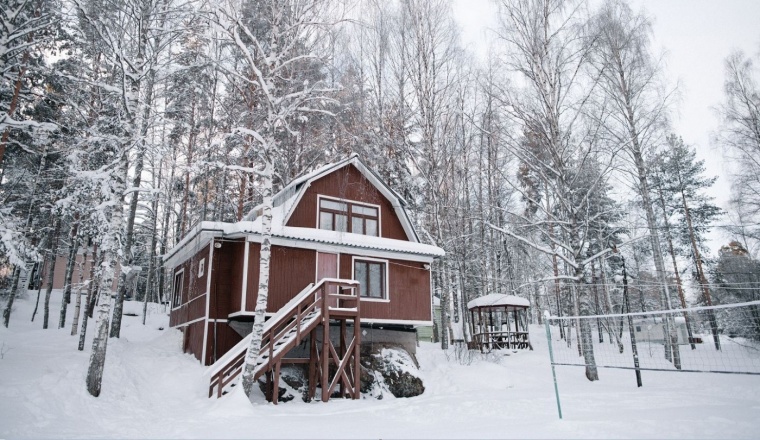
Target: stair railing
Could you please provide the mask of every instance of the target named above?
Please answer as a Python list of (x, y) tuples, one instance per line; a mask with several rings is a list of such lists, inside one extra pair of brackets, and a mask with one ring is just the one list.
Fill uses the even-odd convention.
[[(318, 324), (330, 319), (330, 309), (336, 311), (357, 310), (359, 305), (358, 288), (358, 281), (326, 278), (315, 285), (309, 285), (266, 321), (262, 335), (262, 342), (259, 354), (259, 360), (266, 352), (265, 360), (255, 367), (254, 381), (271, 369), (291, 348), (300, 343), (305, 336)], [(242, 371), (247, 350), (250, 344), (251, 335), (248, 335), (206, 370), (203, 376), (210, 376), (209, 397), (213, 397), (215, 388), (217, 397), (223, 396), (225, 387), (235, 380)], [(306, 318), (314, 312), (319, 312), (320, 316), (316, 321)], [(295, 338), (287, 339), (295, 331)], [(325, 301), (332, 306), (325, 308)], [(328, 293), (335, 289), (338, 293)], [(345, 294), (350, 290), (354, 294)]]

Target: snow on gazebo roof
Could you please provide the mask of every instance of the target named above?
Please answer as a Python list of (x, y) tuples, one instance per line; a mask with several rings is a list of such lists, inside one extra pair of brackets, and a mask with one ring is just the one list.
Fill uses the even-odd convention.
[(490, 295), (485, 295), (472, 300), (467, 303), (468, 311), (477, 308), (499, 308), (503, 307), (522, 308), (528, 308), (530, 303), (527, 299), (512, 295), (500, 294), (488, 294)]

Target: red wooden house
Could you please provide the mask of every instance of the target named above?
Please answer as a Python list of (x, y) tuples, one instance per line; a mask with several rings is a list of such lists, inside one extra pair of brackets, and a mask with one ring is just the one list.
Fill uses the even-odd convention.
[[(267, 354), (256, 375), (269, 373), (276, 382), (280, 364), (300, 351), (301, 357), (291, 361), (310, 364), (314, 380), (310, 380), (311, 389), (322, 382), (323, 395), (338, 386), (349, 394), (358, 395), (358, 353), (360, 341), (400, 343), (413, 351), (416, 339), (415, 327), (432, 325), (431, 262), (445, 254), (440, 248), (421, 243), (405, 210), (406, 202), (354, 155), (341, 161), (324, 167), (294, 181), (273, 197), (272, 249), (266, 325), (262, 353)], [(183, 350), (195, 355), (204, 365), (210, 365), (211, 392), (222, 393), (239, 372), (252, 324), (259, 276), (259, 253), (261, 240), (261, 207), (257, 207), (238, 223), (202, 222), (166, 255), (166, 267), (171, 271), (173, 283), (170, 325), (183, 330)], [(330, 362), (346, 370), (345, 374), (337, 373), (335, 383), (328, 384), (327, 369)], [(332, 347), (331, 339), (336, 340), (340, 347)]]

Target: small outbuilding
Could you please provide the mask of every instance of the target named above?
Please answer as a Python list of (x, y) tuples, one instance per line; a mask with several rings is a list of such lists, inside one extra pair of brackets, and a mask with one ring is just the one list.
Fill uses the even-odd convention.
[(527, 324), (528, 320), (527, 311), (531, 305), (527, 299), (512, 295), (500, 294), (489, 294), (469, 301), (467, 305), (471, 316), (471, 330), (473, 337), (471, 348), (476, 348), (486, 352), (496, 349), (532, 349)]

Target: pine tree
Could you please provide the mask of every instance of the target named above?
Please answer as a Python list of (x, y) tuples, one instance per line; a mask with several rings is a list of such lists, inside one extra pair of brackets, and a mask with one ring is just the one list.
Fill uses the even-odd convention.
[[(705, 233), (710, 229), (710, 224), (722, 214), (721, 210), (711, 202), (710, 198), (704, 195), (703, 191), (711, 187), (717, 178), (704, 178), (704, 161), (695, 161), (696, 152), (684, 144), (682, 139), (671, 134), (667, 139), (667, 150), (661, 155), (660, 168), (663, 191), (669, 195), (666, 205), (680, 214), (680, 220), (677, 225), (677, 241), (685, 248), (690, 249), (690, 256), (694, 264), (694, 273), (702, 292), (702, 301), (708, 305), (712, 305), (709, 283), (705, 270), (705, 263), (702, 256), (705, 249)], [(721, 349), (714, 312), (710, 310), (708, 316), (716, 349)]]

